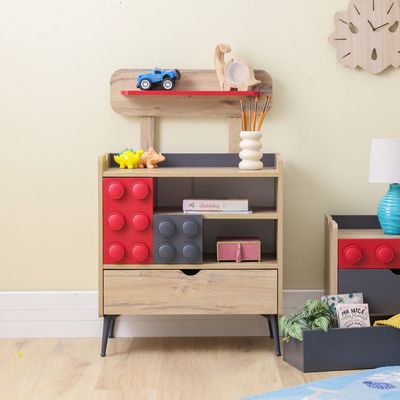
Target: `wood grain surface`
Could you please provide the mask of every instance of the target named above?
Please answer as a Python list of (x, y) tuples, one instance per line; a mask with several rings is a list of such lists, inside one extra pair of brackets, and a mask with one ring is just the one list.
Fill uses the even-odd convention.
[(276, 207), (278, 215), (277, 224), (277, 230), (276, 234), (277, 236), (276, 243), (277, 261), (279, 266), (278, 273), (278, 314), (282, 316), (283, 310), (283, 276), (284, 254), (283, 247), (284, 243), (283, 228), (284, 202), (284, 193), (283, 189), (284, 185), (283, 172), (284, 171), (283, 164), (283, 160), (281, 156), (277, 154), (277, 169), (279, 172), (278, 178), (276, 180)]
[(337, 222), (333, 220), (331, 216), (325, 214), (325, 294), (328, 295), (333, 294), (337, 294), (338, 288), (338, 227)]
[(274, 168), (265, 168), (258, 170), (242, 170), (237, 167), (225, 167), (221, 168), (211, 167), (173, 167), (163, 168), (162, 165), (158, 168), (150, 169), (145, 168), (143, 169), (131, 169), (107, 168), (103, 173), (103, 177), (194, 177), (192, 178), (201, 177), (262, 177), (278, 177), (278, 169)]
[(383, 239), (388, 240), (395, 239), (399, 239), (400, 235), (388, 235), (384, 233), (382, 229), (338, 229), (338, 239), (356, 239), (354, 238), (362, 239)]
[(149, 147), (154, 147), (155, 137), (155, 119), (154, 117), (150, 117), (146, 116), (148, 117), (141, 117), (141, 124), (140, 143), (140, 147), (145, 151), (147, 151)]
[(189, 276), (178, 270), (165, 270), (161, 271), (135, 270), (124, 271), (120, 270), (104, 270), (104, 314), (189, 314), (272, 314), (277, 313), (277, 270), (202, 270), (193, 276)]
[[(117, 71), (112, 75), (110, 85), (110, 97), (111, 105), (115, 112), (127, 116), (158, 116), (181, 117), (227, 117), (240, 116), (240, 107), (239, 98), (235, 97), (193, 97), (187, 96), (171, 98), (167, 96), (158, 97), (150, 96), (125, 96), (121, 95), (121, 90), (132, 90), (136, 89), (136, 76), (149, 70), (139, 69), (122, 69)], [(176, 90), (220, 90), (215, 70), (199, 70), (181, 69), (182, 78), (176, 83)], [(272, 77), (265, 71), (256, 69), (255, 73), (256, 79), (262, 83), (253, 89), (257, 90), (261, 90), (264, 95), (272, 95)]]
[[(234, 269), (241, 270), (263, 270), (270, 269), (274, 270), (279, 268), (277, 261), (274, 257), (270, 256), (262, 255), (262, 261), (248, 261), (239, 263), (233, 262), (218, 262), (215, 254), (210, 255), (205, 253), (202, 264), (146, 264), (146, 269), (157, 270), (192, 270), (197, 268), (201, 269), (220, 270), (230, 270)], [(128, 270), (132, 269), (139, 270), (143, 270), (144, 266), (143, 264), (107, 264), (103, 266), (104, 270), (110, 269), (121, 270)]]
[(228, 400), (239, 399), (286, 387), (350, 373), (355, 371), (339, 372), (313, 373), (304, 374), (274, 355), (272, 340), (268, 337), (187, 338), (117, 338), (109, 341), (107, 358), (99, 357), (100, 338), (42, 339), (0, 339), (0, 366), (2, 366), (0, 377), (0, 397), (5, 400), (162, 400)]
[(229, 120), (229, 127), (228, 148), (228, 152), (231, 153), (238, 153), (241, 151), (240, 144), (241, 139), (240, 137), (240, 133), (242, 129), (242, 121), (241, 117), (230, 117)]

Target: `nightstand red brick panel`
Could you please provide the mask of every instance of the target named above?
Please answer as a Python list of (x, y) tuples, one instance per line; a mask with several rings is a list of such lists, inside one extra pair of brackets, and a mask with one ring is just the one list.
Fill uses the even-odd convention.
[(145, 264), (152, 263), (152, 230), (153, 208), (154, 199), (153, 194), (153, 178), (103, 178), (103, 256), (104, 264)]
[(388, 239), (339, 239), (338, 244), (338, 269), (400, 269), (400, 239)]

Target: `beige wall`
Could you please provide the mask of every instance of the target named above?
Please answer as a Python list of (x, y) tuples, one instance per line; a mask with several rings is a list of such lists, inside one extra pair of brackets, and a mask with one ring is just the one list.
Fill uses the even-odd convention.
[[(0, 3), (0, 107), (1, 156), (0, 160), (1, 198), (0, 227), (0, 290), (79, 290), (96, 288), (97, 220), (96, 162), (99, 154), (139, 144), (139, 121), (122, 117), (111, 111), (108, 98), (108, 82), (113, 71), (120, 68), (149, 67), (209, 68), (213, 66), (213, 49), (217, 42), (230, 42), (234, 54), (248, 57), (256, 67), (268, 70), (274, 79), (275, 90), (274, 107), (265, 129), (265, 151), (281, 151), (286, 161), (285, 288), (320, 288), (323, 284), (323, 213), (372, 213), (386, 186), (368, 183), (369, 138), (399, 135), (399, 112), (400, 70), (391, 70), (378, 76), (348, 69), (336, 63), (335, 52), (326, 40), (333, 29), (333, 13), (346, 7), (348, 0), (252, 0), (248, 1), (216, 0), (159, 1), (95, 0), (75, 1), (25, 0), (20, 2), (4, 1)], [(162, 151), (226, 151), (226, 120), (165, 119), (158, 124), (161, 130), (160, 147)]]

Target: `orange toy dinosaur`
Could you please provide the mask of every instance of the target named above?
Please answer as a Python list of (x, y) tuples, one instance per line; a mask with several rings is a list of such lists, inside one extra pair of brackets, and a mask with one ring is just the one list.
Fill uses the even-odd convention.
[(165, 157), (160, 153), (159, 154), (155, 151), (153, 147), (149, 147), (149, 149), (145, 152), (142, 155), (139, 162), (139, 168), (145, 168), (143, 167), (152, 168), (158, 168), (157, 163), (159, 163), (165, 161)]

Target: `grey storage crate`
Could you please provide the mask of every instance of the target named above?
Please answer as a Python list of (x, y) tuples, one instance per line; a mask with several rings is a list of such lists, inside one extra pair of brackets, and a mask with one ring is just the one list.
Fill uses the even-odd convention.
[(374, 368), (385, 366), (400, 365), (400, 329), (389, 327), (366, 327), (364, 328), (349, 328), (345, 329), (333, 328), (326, 333), (320, 330), (304, 330), (304, 341), (291, 340), (283, 345), (283, 357), (285, 361), (304, 372), (315, 372), (341, 370), (361, 369)]

